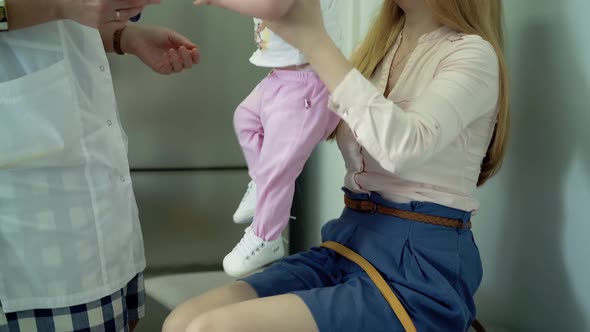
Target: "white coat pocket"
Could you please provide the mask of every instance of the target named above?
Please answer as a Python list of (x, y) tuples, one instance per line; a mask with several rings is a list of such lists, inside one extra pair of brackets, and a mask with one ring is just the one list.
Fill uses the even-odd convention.
[(79, 109), (70, 81), (70, 77), (65, 59), (47, 68), (11, 81), (0, 83), (0, 168), (26, 168), (72, 166), (80, 165), (83, 159), (81, 145), (81, 129)]

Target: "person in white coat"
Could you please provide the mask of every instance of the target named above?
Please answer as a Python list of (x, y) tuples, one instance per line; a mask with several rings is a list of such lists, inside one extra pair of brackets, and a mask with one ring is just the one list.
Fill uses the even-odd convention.
[(131, 184), (126, 137), (120, 125), (106, 51), (133, 54), (159, 74), (169, 74), (187, 69), (200, 61), (197, 46), (176, 32), (164, 28), (135, 25), (126, 22), (157, 0), (0, 0), (1, 23), (0, 28), (0, 331), (116, 331), (131, 331), (144, 314), (142, 271), (145, 267), (144, 249), (136, 204)]

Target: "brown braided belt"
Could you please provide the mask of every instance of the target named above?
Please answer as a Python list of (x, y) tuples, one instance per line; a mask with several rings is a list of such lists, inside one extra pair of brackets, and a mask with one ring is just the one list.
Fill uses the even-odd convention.
[(380, 205), (368, 200), (354, 200), (345, 196), (345, 203), (346, 207), (360, 212), (375, 213), (398, 217), (404, 219), (442, 226), (461, 229), (471, 229), (472, 226), (471, 221), (464, 222), (458, 219), (453, 219), (436, 216), (427, 215), (420, 213), (392, 208)]
[[(407, 332), (416, 332), (416, 327), (405, 309), (397, 297), (376, 269), (365, 259), (356, 253), (338, 243), (328, 241), (322, 244), (323, 247), (329, 248), (335, 251), (359, 265), (369, 276), (383, 295)], [(471, 229), (471, 221), (465, 223), (461, 220), (447, 218), (428, 215), (386, 207), (367, 200), (353, 200), (345, 196), (345, 205), (349, 208), (360, 212), (377, 213), (398, 217), (404, 219), (442, 226), (462, 229), (466, 228)], [(472, 324), (473, 328), (478, 332), (486, 332), (485, 327), (476, 319)]]

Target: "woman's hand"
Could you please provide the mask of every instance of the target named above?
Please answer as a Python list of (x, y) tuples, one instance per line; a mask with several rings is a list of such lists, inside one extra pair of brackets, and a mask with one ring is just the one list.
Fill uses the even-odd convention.
[(94, 28), (98, 28), (107, 25), (112, 25), (121, 28), (125, 26), (128, 20), (141, 12), (145, 6), (152, 4), (158, 4), (161, 0), (51, 0), (56, 3), (59, 18), (64, 19), (70, 19), (87, 26)]
[(122, 51), (136, 56), (157, 73), (166, 75), (179, 72), (191, 68), (194, 64), (198, 64), (200, 60), (200, 55), (198, 46), (185, 37), (174, 31), (169, 29), (157, 27), (150, 27), (135, 25), (130, 25), (123, 31), (121, 42)]
[(286, 41), (306, 54), (322, 41), (323, 38), (329, 38), (325, 28), (322, 16), (321, 8), (319, 0), (296, 0), (288, 13), (280, 19), (266, 22), (267, 27)]

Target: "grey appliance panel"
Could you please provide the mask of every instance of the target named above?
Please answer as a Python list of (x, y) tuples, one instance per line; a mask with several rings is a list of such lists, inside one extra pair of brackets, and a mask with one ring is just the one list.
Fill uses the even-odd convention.
[(222, 259), (242, 237), (245, 226), (233, 224), (232, 215), (246, 189), (249, 178), (246, 171), (231, 171), (167, 172), (134, 172), (132, 176), (139, 210), (149, 271), (183, 269), (190, 271), (220, 267)]
[(250, 64), (248, 60), (255, 47), (253, 40), (253, 23), (250, 19), (220, 9), (209, 7), (195, 8), (190, 1), (166, 1), (159, 5), (147, 7), (140, 23), (166, 26), (181, 32), (199, 45), (202, 53), (202, 63), (188, 71), (176, 75), (162, 76), (154, 73), (133, 56), (109, 55), (122, 122), (129, 137), (131, 168), (199, 168), (244, 166), (245, 162), (233, 129), (233, 114), (236, 107), (251, 91), (267, 72)]

